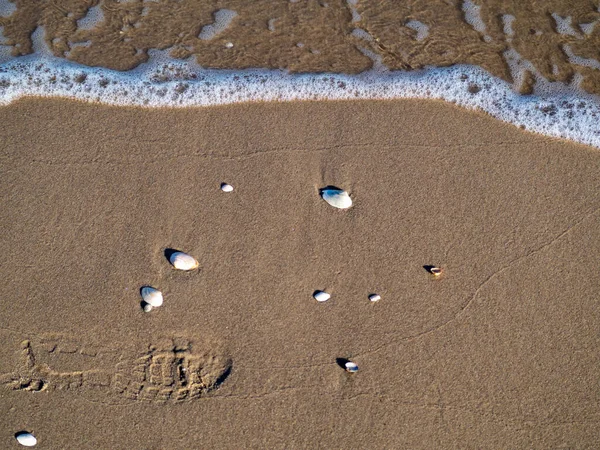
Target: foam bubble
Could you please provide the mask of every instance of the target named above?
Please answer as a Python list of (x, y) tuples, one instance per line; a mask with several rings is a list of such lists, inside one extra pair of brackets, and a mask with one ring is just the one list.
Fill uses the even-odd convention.
[(0, 16), (3, 17), (8, 17), (12, 15), (17, 9), (17, 7), (15, 3), (8, 0), (0, 0)]
[(585, 58), (574, 54), (572, 50), (570, 45), (564, 44), (562, 48), (569, 59), (570, 63), (579, 65), (589, 67), (600, 70), (600, 61), (590, 58)]
[(572, 20), (571, 16), (562, 17), (556, 13), (552, 13), (551, 15), (555, 21), (556, 29), (559, 34), (565, 35), (569, 35), (577, 37), (580, 37), (580, 35), (577, 31), (573, 29), (572, 24), (571, 25)]
[(356, 37), (363, 40), (368, 41), (373, 41), (373, 37), (366, 31), (364, 29), (358, 28), (354, 28), (356, 29), (353, 29), (351, 34)]
[(405, 26), (414, 30), (417, 32), (416, 39), (418, 41), (420, 41), (426, 38), (429, 34), (429, 27), (423, 23), (419, 21), (415, 20), (409, 20), (405, 25)]
[(43, 26), (38, 26), (31, 36), (33, 51), (42, 58), (48, 59), (53, 57), (53, 53), (48, 46), (45, 40), (45, 31)]
[(214, 18), (214, 23), (203, 27), (198, 37), (203, 40), (210, 40), (212, 39), (226, 29), (237, 15), (236, 11), (225, 9), (221, 9), (212, 14)]
[(589, 35), (592, 33), (597, 22), (598, 21), (593, 21), (595, 22), (587, 23), (583, 23), (579, 24), (579, 29), (580, 27), (581, 31), (587, 35)]
[[(487, 29), (485, 23), (482, 18), (480, 13), (481, 7), (473, 2), (472, 0), (463, 0), (462, 7), (465, 17), (466, 22), (472, 26), (475, 30), (482, 34), (485, 34)], [(490, 39), (488, 35), (488, 39)]]
[(507, 40), (510, 42), (511, 41), (513, 36), (514, 36), (514, 31), (512, 27), (512, 24), (515, 19), (515, 16), (508, 14), (504, 14), (503, 16), (502, 14), (503, 30), (504, 34), (507, 36)]
[(79, 29), (85, 30), (89, 30), (94, 28), (100, 23), (104, 20), (104, 15), (100, 5), (97, 5), (89, 8), (85, 16), (77, 21), (77, 25)]
[(119, 72), (101, 68), (91, 68), (53, 57), (43, 57), (34, 54), (13, 59), (0, 66), (0, 104), (6, 104), (25, 96), (60, 97), (114, 105), (134, 105), (150, 107), (184, 107), (264, 101), (371, 99), (396, 99), (407, 98), (440, 99), (471, 109), (481, 110), (500, 120), (549, 136), (560, 137), (587, 144), (600, 148), (600, 98), (577, 91), (576, 80), (570, 85), (539, 80), (533, 95), (523, 96), (511, 89), (511, 85), (493, 76), (477, 66), (430, 67), (410, 72), (390, 71), (383, 67), (356, 75), (332, 74), (292, 74), (279, 70), (213, 70), (203, 69), (193, 62), (174, 61), (167, 57), (169, 49), (161, 51), (149, 51), (150, 61), (129, 72)]
[(361, 17), (356, 8), (358, 1), (359, 0), (347, 0), (347, 4), (350, 9), (352, 13), (352, 21), (353, 23), (360, 22), (361, 18)]

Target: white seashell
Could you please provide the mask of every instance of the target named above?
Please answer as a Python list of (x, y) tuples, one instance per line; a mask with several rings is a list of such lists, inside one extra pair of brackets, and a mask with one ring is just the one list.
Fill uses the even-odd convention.
[(153, 308), (152, 305), (145, 303), (147, 304), (144, 304), (143, 308), (144, 312), (148, 313), (148, 312), (152, 311)]
[(233, 186), (230, 185), (226, 183), (222, 183), (221, 186), (221, 190), (224, 192), (232, 192), (234, 190)]
[(321, 190), (321, 197), (329, 204), (334, 207), (342, 209), (346, 209), (352, 206), (352, 200), (347, 192), (338, 188), (332, 187), (328, 187)]
[(170, 256), (169, 260), (173, 267), (179, 270), (187, 271), (192, 270), (197, 268), (199, 264), (197, 260), (192, 256), (182, 252), (175, 252)]
[(381, 298), (381, 296), (377, 294), (372, 294), (368, 297), (371, 302), (376, 302), (380, 300)]
[(431, 266), (426, 266), (428, 272), (434, 276), (435, 277), (440, 277), (442, 274), (443, 273), (443, 269), (439, 267)]
[(20, 432), (15, 435), (15, 437), (19, 444), (20, 444), (27, 447), (32, 447), (36, 445), (37, 443), (37, 439), (31, 433), (25, 432)]
[(345, 370), (348, 372), (353, 373), (358, 371), (358, 365), (355, 363), (351, 361), (347, 361), (345, 364)]
[(435, 267), (431, 269), (431, 273), (435, 276), (440, 276), (442, 273), (442, 269), (437, 267)]
[(140, 290), (143, 301), (152, 307), (160, 307), (163, 303), (163, 297), (162, 293), (158, 290), (149, 286), (145, 286)]
[(331, 295), (328, 293), (324, 291), (316, 291), (313, 295), (314, 298), (319, 302), (324, 302), (330, 299)]

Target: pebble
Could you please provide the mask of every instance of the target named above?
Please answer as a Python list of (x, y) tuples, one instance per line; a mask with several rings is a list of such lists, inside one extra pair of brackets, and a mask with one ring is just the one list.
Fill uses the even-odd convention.
[(345, 364), (345, 370), (348, 372), (353, 373), (358, 371), (358, 365), (355, 363), (351, 361), (347, 361)]
[(226, 183), (222, 183), (221, 186), (221, 190), (224, 192), (232, 192), (234, 190), (233, 186), (230, 185)]
[(380, 300), (381, 298), (381, 296), (377, 294), (372, 294), (368, 297), (371, 302), (376, 302)]
[(31, 447), (35, 446), (37, 443), (37, 439), (30, 433), (22, 431), (24, 432), (15, 433), (15, 437), (19, 444), (23, 445), (21, 446)]
[(179, 270), (187, 271), (192, 270), (197, 268), (199, 264), (195, 258), (188, 254), (179, 251), (174, 253), (168, 258), (173, 267)]
[(152, 305), (145, 303), (143, 306), (143, 308), (144, 312), (148, 313), (148, 312), (152, 311), (153, 308)]
[(162, 293), (158, 290), (152, 287), (148, 286), (143, 286), (140, 291), (143, 301), (152, 307), (160, 307), (163, 303), (163, 297)]
[(342, 209), (346, 209), (352, 206), (352, 200), (347, 192), (334, 186), (321, 189), (320, 193), (322, 198), (330, 205), (337, 208)]
[(316, 291), (313, 295), (314, 298), (319, 302), (324, 302), (330, 299), (331, 295), (328, 293), (324, 291)]

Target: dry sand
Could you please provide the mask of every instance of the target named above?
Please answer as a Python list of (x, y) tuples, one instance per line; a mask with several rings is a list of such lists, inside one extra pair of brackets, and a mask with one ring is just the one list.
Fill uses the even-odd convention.
[[(318, 448), (593, 448), (600, 440), (600, 287), (596, 274), (600, 237), (600, 152), (591, 148), (534, 135), (479, 114), (441, 103), (419, 101), (263, 104), (180, 110), (147, 110), (30, 99), (1, 108), (2, 284), (0, 371), (4, 386), (0, 386), (0, 448), (15, 448), (14, 432), (24, 429), (35, 432), (41, 449)], [(168, 385), (169, 370), (192, 360), (207, 365), (222, 384), (197, 398), (153, 397), (149, 371)], [(334, 210), (319, 198), (317, 189), (329, 184), (348, 189), (356, 204), (347, 211)], [(189, 273), (173, 271), (164, 256), (165, 248), (183, 249), (199, 259), (201, 270)], [(164, 291), (165, 305), (147, 315), (139, 307), (139, 288), (148, 283)], [(349, 375), (336, 364), (336, 358), (351, 358), (361, 370)], [(445, 275), (436, 281), (422, 268), (428, 263), (443, 266)], [(323, 304), (310, 297), (315, 289), (327, 289), (333, 297)], [(234, 185), (234, 193), (224, 193), (218, 188), (223, 181)], [(366, 298), (373, 291), (383, 296), (376, 304)]]

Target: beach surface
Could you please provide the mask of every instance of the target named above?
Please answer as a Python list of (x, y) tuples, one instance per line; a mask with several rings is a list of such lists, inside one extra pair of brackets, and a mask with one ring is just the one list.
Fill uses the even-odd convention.
[[(600, 285), (595, 274), (600, 248), (600, 154), (598, 149), (529, 133), (482, 114), (440, 102), (419, 100), (269, 103), (181, 109), (149, 109), (105, 106), (50, 99), (22, 99), (0, 109), (0, 191), (4, 202), (0, 215), (3, 289), (0, 311), (0, 448), (17, 448), (13, 433), (27, 429), (38, 438), (38, 448), (188, 449), (193, 448), (593, 448), (600, 440)], [(333, 209), (318, 196), (327, 184), (348, 190), (355, 204), (348, 210)], [(199, 259), (198, 271), (174, 271), (164, 254), (170, 249), (182, 250)], [(164, 292), (164, 305), (146, 314), (141, 308), (139, 289), (148, 284)], [(358, 373), (348, 373), (336, 362), (343, 357), (358, 363)], [(193, 363), (201, 366), (202, 383), (192, 383), (189, 371)], [(320, 304), (312, 297), (314, 290), (327, 290), (332, 298)], [(431, 264), (444, 270), (436, 279), (423, 268)], [(219, 190), (223, 182), (233, 185), (233, 193)], [(382, 296), (378, 302), (368, 301), (373, 292)]]

